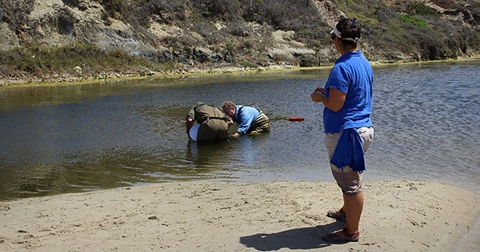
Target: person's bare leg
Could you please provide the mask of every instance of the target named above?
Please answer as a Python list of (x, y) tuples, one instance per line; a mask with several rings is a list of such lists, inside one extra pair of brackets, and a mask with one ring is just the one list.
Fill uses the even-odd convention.
[(352, 234), (359, 230), (359, 225), (361, 214), (362, 214), (364, 201), (363, 192), (361, 192), (355, 195), (348, 195), (344, 194), (343, 196), (344, 200), (344, 207), (343, 209), (346, 214), (346, 225), (345, 230), (347, 234)]

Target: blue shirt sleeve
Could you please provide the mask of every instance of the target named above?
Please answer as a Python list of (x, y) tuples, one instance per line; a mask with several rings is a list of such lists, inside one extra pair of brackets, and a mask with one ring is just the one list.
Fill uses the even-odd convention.
[[(345, 69), (344, 65), (340, 64), (336, 64), (332, 69), (327, 83), (326, 84), (325, 88), (327, 92), (329, 92), (328, 88), (333, 88), (337, 90), (341, 91), (344, 93), (348, 93), (348, 88), (349, 86), (348, 79), (350, 79), (347, 69)], [(328, 97), (329, 93), (327, 93)]]

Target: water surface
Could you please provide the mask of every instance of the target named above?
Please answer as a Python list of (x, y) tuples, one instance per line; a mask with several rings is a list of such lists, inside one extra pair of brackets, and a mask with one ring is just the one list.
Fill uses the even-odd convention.
[[(0, 200), (172, 181), (204, 180), (245, 182), (264, 182), (276, 180), (301, 181), (332, 181), (323, 140), (322, 105), (311, 101), (309, 95), (318, 86), (324, 85), (330, 69), (255, 74), (202, 77), (177, 80), (152, 79), (52, 87), (21, 87), (0, 89)], [(365, 180), (423, 180), (441, 182), (480, 192), (480, 131), (477, 125), (480, 120), (480, 61), (393, 66), (374, 69), (374, 109), (375, 139), (366, 156), (367, 168)], [(253, 105), (264, 111), (272, 120), (272, 131), (267, 134), (242, 138), (215, 145), (199, 145), (189, 141), (185, 131), (185, 117), (191, 105), (201, 101), (219, 105), (227, 99), (239, 104)], [(288, 121), (289, 116), (302, 116), (306, 119), (301, 122)]]

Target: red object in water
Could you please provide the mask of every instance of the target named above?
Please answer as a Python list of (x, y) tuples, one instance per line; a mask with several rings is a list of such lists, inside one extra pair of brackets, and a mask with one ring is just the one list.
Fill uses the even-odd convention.
[(304, 119), (304, 117), (289, 117), (288, 120), (291, 121), (303, 121)]

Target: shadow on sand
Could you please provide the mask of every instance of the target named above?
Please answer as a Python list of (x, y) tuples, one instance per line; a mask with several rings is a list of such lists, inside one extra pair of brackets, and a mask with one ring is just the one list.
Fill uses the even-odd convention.
[(344, 222), (334, 222), (336, 223), (331, 223), (314, 227), (307, 227), (288, 230), (276, 233), (260, 233), (249, 236), (240, 237), (240, 242), (247, 247), (250, 247), (260, 251), (266, 251), (279, 250), (283, 248), (287, 248), (293, 250), (303, 249), (306, 250), (326, 247), (331, 245), (332, 243), (321, 240), (321, 235), (339, 230), (344, 227)]

